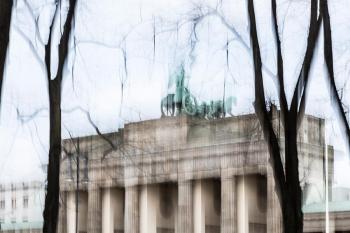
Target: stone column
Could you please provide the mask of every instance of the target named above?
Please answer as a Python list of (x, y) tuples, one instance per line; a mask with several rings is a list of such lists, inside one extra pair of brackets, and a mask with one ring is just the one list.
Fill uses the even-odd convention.
[(237, 232), (240, 233), (249, 233), (249, 222), (248, 203), (248, 194), (249, 196), (248, 188), (248, 184), (244, 175), (238, 178), (237, 183)]
[(67, 233), (75, 233), (76, 225), (76, 207), (75, 191), (71, 191), (67, 192), (67, 216), (66, 214), (67, 220), (66, 218), (67, 226), (66, 224), (67, 229)]
[(66, 191), (62, 191), (61, 193), (60, 191), (60, 197), (59, 214), (59, 219), (57, 227), (57, 232), (60, 233), (66, 233), (67, 231), (67, 197), (67, 193)]
[(205, 209), (203, 191), (203, 187), (202, 180), (195, 180), (194, 183), (193, 200), (194, 206), (193, 211), (194, 229), (194, 233), (205, 233)]
[(102, 233), (113, 233), (114, 231), (114, 210), (112, 204), (112, 196), (111, 189), (109, 188), (105, 188), (104, 190), (103, 188), (102, 205)]
[(124, 219), (125, 223), (124, 230), (125, 228), (125, 233), (138, 233), (139, 231), (139, 204), (138, 187), (136, 186), (130, 186), (125, 188), (125, 212)]
[(157, 215), (156, 210), (157, 212), (157, 207), (158, 194), (156, 191), (156, 187), (154, 186), (148, 185), (144, 185), (141, 187), (140, 200), (140, 233), (156, 233), (157, 229), (156, 220)]
[(67, 196), (67, 192), (63, 191), (61, 192), (60, 193), (60, 202), (58, 214), (58, 220), (57, 229), (57, 233), (66, 233), (67, 231)]
[(282, 231), (282, 215), (279, 201), (275, 188), (275, 182), (273, 174), (268, 174), (267, 177), (267, 232), (276, 233), (281, 233)]
[(102, 220), (101, 222), (102, 214), (101, 191), (100, 192), (100, 188), (94, 185), (89, 187), (88, 194), (88, 215), (87, 232), (90, 233), (101, 233), (102, 231)]
[(185, 181), (179, 181), (178, 186), (178, 211), (177, 228), (177, 233), (193, 233), (193, 196), (192, 181), (187, 180)]
[(237, 231), (237, 223), (236, 216), (235, 212), (237, 207), (236, 200), (236, 184), (235, 180), (236, 180), (234, 176), (230, 177), (221, 177), (221, 228), (221, 233), (236, 233)]

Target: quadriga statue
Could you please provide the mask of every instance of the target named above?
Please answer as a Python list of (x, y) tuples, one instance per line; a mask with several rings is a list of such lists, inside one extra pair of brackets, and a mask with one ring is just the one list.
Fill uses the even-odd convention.
[(227, 98), (226, 97), (225, 101), (221, 100), (211, 101), (208, 103), (203, 102), (199, 105), (197, 109), (196, 116), (200, 118), (213, 119), (222, 118), (228, 115), (233, 116), (232, 111), (233, 107), (236, 103), (236, 100), (234, 96), (231, 96)]
[(161, 110), (162, 116), (171, 116), (183, 114), (194, 116), (201, 118), (210, 119), (223, 118), (228, 114), (232, 116), (232, 108), (236, 103), (235, 97), (231, 96), (225, 99), (225, 101), (221, 100), (211, 101), (208, 103), (203, 102), (199, 105), (196, 98), (192, 95), (187, 87), (185, 87), (185, 73), (183, 64), (181, 64), (174, 76), (170, 78), (169, 87), (175, 82), (176, 87), (175, 89), (175, 93), (171, 93), (162, 99), (161, 104)]
[(174, 76), (170, 78), (169, 84), (170, 88), (175, 81), (175, 93), (171, 93), (162, 99), (161, 104), (161, 108), (162, 116), (171, 116), (178, 115), (184, 112), (190, 115), (195, 115), (196, 111), (196, 107), (197, 105), (196, 100), (185, 85), (185, 73), (183, 64), (181, 64)]

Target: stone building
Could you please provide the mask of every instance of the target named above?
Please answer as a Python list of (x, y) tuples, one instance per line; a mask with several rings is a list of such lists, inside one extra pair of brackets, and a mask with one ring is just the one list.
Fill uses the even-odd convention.
[(43, 221), (42, 215), (44, 199), (45, 192), (44, 183), (39, 181), (31, 181), (33, 182), (14, 183), (0, 184), (0, 232), (5, 233), (15, 233), (19, 232), (24, 233), (37, 233), (41, 232)]
[[(166, 117), (159, 119), (127, 124), (117, 132), (98, 136), (68, 139), (63, 142), (64, 150), (61, 169), (61, 200), (59, 233), (72, 233), (76, 231), (76, 223), (78, 232), (99, 233), (140, 233), (210, 233), (281, 232), (281, 215), (267, 148), (258, 122), (254, 114), (210, 120), (192, 118), (188, 116)], [(304, 198), (305, 205), (324, 201), (325, 190), (324, 177), (324, 157), (325, 153), (324, 132), (324, 120), (307, 115), (303, 121), (298, 138), (299, 142), (301, 185), (308, 193)], [(315, 212), (305, 215), (305, 232), (322, 232), (325, 226), (319, 224), (324, 220), (324, 214)], [(282, 143), (283, 139), (278, 111), (274, 111), (272, 116), (274, 120), (274, 127)], [(333, 181), (333, 153), (329, 148), (329, 183)], [(350, 215), (346, 211), (344, 216), (338, 221), (344, 221), (342, 230), (350, 230)], [(79, 160), (80, 167), (77, 173), (77, 159)]]

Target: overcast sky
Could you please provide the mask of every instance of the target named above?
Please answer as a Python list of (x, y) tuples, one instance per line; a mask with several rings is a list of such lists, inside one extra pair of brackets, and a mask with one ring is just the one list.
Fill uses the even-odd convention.
[[(205, 101), (221, 99), (223, 95), (225, 82), (225, 96), (236, 96), (237, 104), (233, 110), (236, 115), (253, 111), (254, 89), (252, 63), (249, 35), (249, 27), (245, 0), (127, 0), (96, 0), (82, 1), (78, 0), (69, 56), (66, 64), (62, 96), (63, 124), (63, 137), (67, 137), (67, 129), (75, 136), (93, 134), (93, 129), (82, 112), (73, 110), (78, 106), (90, 112), (93, 119), (103, 132), (114, 131), (129, 122), (156, 118), (160, 117), (160, 99), (175, 89), (169, 85), (169, 77), (181, 63), (185, 64), (186, 84), (199, 101)], [(39, 166), (47, 162), (48, 142), (48, 100), (46, 76), (43, 67), (43, 47), (42, 42), (47, 40), (48, 27), (53, 7), (52, 0), (26, 0), (17, 0), (13, 13), (11, 29), (11, 40), (8, 55), (3, 93), (0, 124), (0, 182), (7, 182), (46, 178)], [(290, 102), (305, 50), (308, 30), (310, 0), (292, 1), (278, 1), (278, 13), (283, 52), (287, 97)], [(323, 57), (322, 37), (320, 37), (311, 73), (311, 80), (306, 113), (327, 119), (327, 141), (336, 147), (336, 185), (350, 187), (350, 180), (343, 174), (350, 169), (349, 162), (336, 118), (331, 107), (326, 82)], [(347, 81), (350, 71), (349, 60), (350, 30), (349, 2), (345, 0), (331, 0), (330, 5), (336, 78), (338, 87), (344, 87), (344, 99), (346, 106), (350, 105), (350, 85)], [(273, 80), (276, 69), (276, 53), (271, 24), (270, 1), (255, 1), (255, 5), (259, 39), (264, 67), (264, 80), (267, 96), (276, 100), (276, 90)], [(194, 34), (192, 19), (211, 10), (217, 7), (218, 15), (207, 16), (198, 23)], [(56, 22), (56, 42), (64, 21), (65, 4), (61, 4), (62, 15)], [(39, 26), (35, 27), (33, 18), (37, 21)], [(18, 111), (24, 117), (18, 118)]]

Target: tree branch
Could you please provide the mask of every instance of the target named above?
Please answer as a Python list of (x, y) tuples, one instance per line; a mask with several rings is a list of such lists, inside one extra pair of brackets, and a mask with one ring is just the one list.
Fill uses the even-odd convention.
[(113, 142), (112, 140), (102, 133), (98, 127), (92, 119), (91, 116), (90, 112), (86, 110), (79, 106), (68, 110), (63, 110), (63, 112), (68, 113), (72, 112), (77, 111), (77, 110), (82, 112), (85, 113), (86, 116), (89, 122), (92, 126), (97, 134), (98, 135), (109, 144), (111, 148), (108, 152), (104, 154), (103, 158), (109, 153), (112, 151), (116, 150), (119, 148), (118, 144)]
[(10, 28), (11, 22), (12, 10), (13, 4), (13, 0), (1, 0), (0, 3), (0, 105), (1, 103), (2, 85), (3, 83), (7, 53), (9, 41)]
[[(322, 18), (320, 15), (317, 20), (318, 1), (316, 0), (315, 1), (311, 1), (311, 5), (310, 10), (311, 11), (310, 18), (309, 34), (308, 35), (306, 52), (304, 58), (302, 66), (300, 71), (295, 89), (293, 95), (290, 109), (291, 119), (296, 122), (301, 122), (301, 118), (303, 118), (304, 114), (306, 98), (306, 90), (308, 85), (310, 69), (312, 60), (314, 54), (316, 43), (320, 29)], [(303, 105), (300, 105), (300, 100), (302, 100), (301, 103)], [(298, 111), (299, 108), (302, 111)]]
[[(235, 36), (237, 41), (241, 43), (244, 49), (250, 54), (251, 50), (250, 52), (251, 47), (250, 46), (242, 37), (233, 26), (229, 24), (225, 18), (216, 10), (218, 9), (209, 8), (208, 12), (204, 13), (200, 10), (199, 12), (201, 12), (194, 18), (197, 20), (197, 24), (195, 26), (196, 28), (200, 21), (201, 21), (205, 18), (210, 16), (214, 16), (218, 17), (223, 25)], [(264, 72), (271, 77), (273, 81), (275, 81), (275, 77), (276, 75), (264, 64), (262, 64), (262, 68)], [(197, 9), (199, 8), (201, 7), (197, 7)]]
[(30, 5), (27, 0), (23, 0), (24, 4), (25, 7), (27, 8), (32, 20), (33, 20), (33, 21), (35, 25), (35, 29), (37, 37), (38, 38), (41, 45), (45, 45), (45, 44), (42, 38), (41, 37), (41, 36), (38, 25), (38, 20), (34, 14), (32, 7)]
[(276, 0), (271, 0), (271, 4), (272, 8), (273, 18), (274, 34), (276, 42), (277, 52), (277, 72), (278, 88), (280, 105), (282, 116), (281, 118), (282, 120), (283, 125), (288, 124), (288, 104), (286, 98), (285, 90), (284, 85), (284, 76), (283, 63), (283, 59), (281, 49), (281, 41), (279, 36), (278, 23), (277, 17)]
[(92, 120), (89, 112), (86, 112), (89, 123), (92, 125), (98, 135), (103, 139), (110, 145), (113, 150), (117, 150), (118, 146), (111, 141), (113, 140), (111, 140), (103, 134), (101, 132), (97, 126)]
[(346, 139), (348, 152), (350, 152), (350, 130), (348, 120), (347, 122), (345, 111), (340, 97), (336, 87), (335, 80), (333, 59), (332, 42), (332, 34), (331, 29), (330, 18), (328, 8), (328, 4), (327, 0), (323, 0), (321, 4), (321, 9), (323, 14), (324, 38), (324, 55), (326, 63), (328, 74), (328, 78), (330, 85), (330, 93), (331, 97), (332, 105), (334, 109), (338, 114), (337, 115), (340, 119), (341, 123), (343, 127), (341, 127), (344, 138)]
[(277, 181), (280, 193), (284, 196), (285, 182), (285, 175), (283, 169), (283, 165), (280, 152), (280, 149), (277, 137), (275, 133), (266, 107), (264, 89), (262, 71), (262, 65), (259, 45), (255, 18), (254, 5), (253, 0), (248, 0), (248, 9), (250, 24), (250, 34), (253, 51), (254, 68), (255, 78), (255, 100), (254, 105), (256, 113), (261, 125), (268, 147), (274, 173), (275, 180)]
[(44, 73), (45, 71), (46, 73), (46, 69), (45, 64), (43, 58), (39, 55), (38, 50), (38, 49), (30, 39), (17, 25), (13, 25), (12, 29), (20, 35), (21, 35), (22, 39), (23, 39), (27, 42), (32, 53), (34, 54), (35, 58), (38, 62), (40, 66)]
[(32, 120), (38, 115), (42, 112), (47, 111), (49, 110), (45, 107), (43, 107), (38, 109), (32, 113), (28, 115), (25, 115), (21, 114), (19, 109), (17, 108), (16, 107), (17, 119), (19, 119), (23, 125), (24, 122), (25, 123), (26, 123)]

